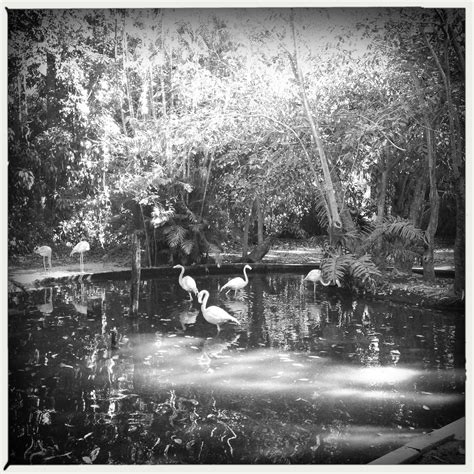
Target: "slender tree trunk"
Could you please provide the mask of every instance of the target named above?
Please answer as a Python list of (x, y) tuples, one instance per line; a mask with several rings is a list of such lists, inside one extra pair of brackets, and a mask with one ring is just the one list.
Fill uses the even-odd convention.
[(139, 302), (140, 279), (141, 273), (141, 250), (140, 241), (138, 233), (140, 231), (135, 231), (132, 236), (132, 261), (131, 280), (131, 284), (130, 313), (129, 311), (130, 316), (135, 318), (138, 316)]
[(206, 178), (206, 181), (202, 200), (200, 213), (200, 217), (202, 218), (204, 210), (205, 202), (209, 183), (211, 174), (211, 170), (213, 159), (213, 153), (211, 152), (210, 158), (209, 160)]
[(18, 74), (17, 79), (18, 102), (18, 115), (19, 127), (21, 131), (23, 128), (22, 106), (21, 95), (21, 79), (20, 74)]
[(56, 114), (56, 109), (54, 99), (54, 97), (56, 86), (55, 78), (56, 74), (55, 63), (55, 59), (53, 55), (47, 52), (47, 61), (46, 84), (46, 104), (47, 109), (46, 116), (47, 126), (48, 128), (54, 125)]
[(264, 216), (260, 198), (258, 196), (255, 201), (256, 210), (257, 218), (257, 233), (258, 243), (259, 245), (263, 243), (264, 239)]
[(349, 210), (345, 202), (344, 192), (340, 181), (335, 172), (331, 173), (335, 194), (336, 200), (338, 207), (339, 211), (339, 215), (342, 223), (342, 228), (347, 231), (351, 231), (355, 230), (355, 225), (353, 221)]
[(425, 122), (426, 129), (425, 133), (427, 144), (427, 154), (430, 188), (430, 217), (428, 226), (425, 232), (425, 239), (426, 243), (423, 258), (423, 276), (426, 281), (435, 281), (434, 260), (434, 250), (435, 242), (434, 240), (438, 224), (439, 206), (439, 196), (437, 188), (436, 171), (436, 156), (435, 154), (431, 126), (430, 122)]
[(291, 14), (291, 24), (294, 49), (293, 57), (289, 55), (296, 81), (297, 81), (306, 117), (310, 126), (313, 138), (317, 147), (325, 183), (325, 192), (330, 212), (329, 220), (333, 227), (340, 230), (343, 226), (340, 217), (333, 184), (329, 167), (323, 144), (318, 131), (318, 123), (312, 116), (308, 100), (306, 94), (303, 78), (299, 65), (297, 50), (295, 29), (294, 24), (294, 13), (292, 9)]
[[(459, 116), (454, 106), (452, 95), (452, 89), (450, 75), (450, 68), (448, 42), (445, 43), (445, 69), (443, 66), (437, 53), (426, 35), (423, 35), (424, 40), (430, 51), (435, 61), (444, 84), (448, 109), (448, 113), (450, 132), (450, 140), (451, 158), (453, 165), (453, 169), (456, 198), (456, 233), (454, 253), (455, 275), (454, 290), (456, 294), (463, 294), (465, 286), (465, 189), (464, 166), (462, 157), (463, 153), (463, 135), (461, 131)], [(455, 44), (457, 55), (464, 60), (463, 55), (459, 48), (459, 44)], [(464, 61), (462, 61), (462, 66), (464, 70)], [(455, 37), (450, 39), (455, 41)]]
[(427, 186), (427, 179), (426, 175), (424, 171), (425, 167), (423, 166), (418, 174), (418, 178), (416, 181), (414, 192), (409, 211), (409, 221), (416, 227), (420, 228), (422, 223), (423, 210), (424, 210), (425, 197)]
[(162, 109), (162, 113), (163, 117), (167, 117), (167, 108), (165, 88), (163, 63), (165, 56), (165, 46), (164, 23), (164, 13), (162, 9), (160, 13), (161, 33), (161, 51), (163, 59), (160, 63), (160, 83), (161, 93)]
[(152, 117), (154, 121), (156, 118), (154, 102), (154, 98), (153, 77), (153, 70), (151, 66), (149, 68), (149, 101), (150, 105), (151, 117)]
[(150, 267), (152, 266), (151, 255), (151, 250), (150, 243), (147, 226), (144, 213), (143, 211), (143, 207), (140, 203), (139, 208), (140, 206), (140, 212), (142, 219), (144, 232), (145, 234), (147, 259), (148, 259), (148, 266)]
[(249, 234), (251, 219), (252, 214), (253, 202), (252, 202), (249, 209), (246, 214), (245, 219), (244, 229), (242, 243), (242, 259), (243, 259), (247, 258), (248, 252), (248, 248)]
[(127, 34), (126, 29), (125, 16), (124, 18), (123, 44), (122, 59), (123, 57), (123, 71), (125, 82), (127, 98), (129, 110), (130, 118), (132, 119), (135, 117), (134, 112), (133, 104), (131, 96), (130, 89), (128, 74), (127, 70), (128, 68), (128, 49)]

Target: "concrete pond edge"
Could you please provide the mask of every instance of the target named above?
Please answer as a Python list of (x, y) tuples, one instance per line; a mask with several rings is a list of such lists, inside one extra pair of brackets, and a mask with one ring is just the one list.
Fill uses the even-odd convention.
[(425, 435), (416, 438), (403, 446), (376, 459), (368, 464), (377, 465), (412, 464), (424, 454), (442, 444), (451, 440), (457, 440), (464, 441), (466, 428), (465, 425), (465, 416), (439, 429), (433, 431)]

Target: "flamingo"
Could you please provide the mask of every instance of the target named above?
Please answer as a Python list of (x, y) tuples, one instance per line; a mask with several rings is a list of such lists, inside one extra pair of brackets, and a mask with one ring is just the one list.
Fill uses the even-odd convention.
[(229, 314), (223, 309), (219, 307), (215, 306), (206, 307), (209, 296), (209, 292), (206, 290), (201, 290), (198, 294), (198, 302), (201, 303), (201, 310), (204, 317), (206, 321), (217, 326), (218, 332), (220, 332), (220, 325), (227, 322), (232, 322), (240, 325), (240, 322), (234, 317)]
[(246, 271), (247, 269), (252, 270), (252, 269), (249, 265), (245, 265), (243, 271), (245, 277), (245, 281), (243, 278), (239, 277), (234, 278), (227, 282), (219, 291), (220, 292), (224, 290), (225, 289), (227, 289), (226, 294), (226, 296), (229, 291), (234, 290), (234, 298), (236, 295), (237, 291), (245, 287), (248, 283), (248, 277)]
[[(315, 269), (313, 270), (312, 270), (305, 276), (304, 281), (311, 281), (313, 282), (313, 286), (314, 292), (316, 287), (316, 283), (319, 282), (324, 286), (328, 286), (332, 282), (324, 282), (323, 278), (322, 277), (322, 273), (320, 269)], [(335, 282), (338, 287), (341, 287), (341, 284), (338, 278), (337, 280), (336, 278)]]
[(192, 293), (196, 294), (197, 296), (198, 292), (197, 286), (195, 281), (192, 277), (188, 276), (183, 277), (184, 272), (185, 270), (183, 266), (181, 265), (176, 265), (172, 267), (175, 268), (180, 268), (181, 272), (178, 279), (180, 285), (189, 295), (189, 300), (192, 301)]
[(51, 261), (52, 251), (51, 247), (47, 246), (39, 246), (41, 247), (36, 246), (34, 249), (34, 253), (41, 255), (43, 258), (43, 263), (45, 272), (46, 270), (46, 263), (45, 261), (47, 257), (48, 259), (49, 267), (50, 271), (52, 267)]
[(84, 272), (83, 253), (90, 250), (90, 246), (88, 242), (86, 241), (80, 241), (73, 249), (70, 254), (70, 256), (71, 256), (76, 253), (80, 253), (80, 263), (81, 273), (85, 273)]

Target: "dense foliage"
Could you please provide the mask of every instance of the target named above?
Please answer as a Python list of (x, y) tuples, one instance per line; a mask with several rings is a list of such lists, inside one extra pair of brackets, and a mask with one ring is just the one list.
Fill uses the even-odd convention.
[[(58, 252), (68, 243), (84, 238), (105, 249), (126, 242), (131, 232), (142, 231), (149, 265), (171, 261), (196, 262), (219, 253), (224, 243), (238, 239), (246, 248), (249, 233), (252, 240), (254, 219), (261, 233), (308, 237), (303, 221), (312, 215), (334, 245), (352, 238), (361, 243), (369, 225), (378, 230), (389, 219), (404, 219), (405, 225), (425, 230), (425, 241), (407, 248), (410, 252), (423, 253), (429, 264), (436, 232), (457, 237), (457, 268), (463, 276), (464, 234), (464, 13), (463, 9), (345, 9), (282, 10), (9, 10), (8, 86), (9, 90), (9, 248), (12, 253), (30, 252), (35, 244), (51, 243)], [(370, 252), (379, 260), (383, 255), (403, 262), (405, 245), (396, 240), (390, 249), (379, 235)], [(333, 233), (332, 197), (341, 215), (343, 229)], [(366, 250), (345, 247), (358, 260)], [(324, 173), (323, 150), (330, 175)]]

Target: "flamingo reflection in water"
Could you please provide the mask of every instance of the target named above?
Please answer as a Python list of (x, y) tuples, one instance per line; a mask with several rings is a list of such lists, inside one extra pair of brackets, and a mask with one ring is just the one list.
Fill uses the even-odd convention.
[(229, 348), (237, 342), (240, 337), (240, 334), (235, 335), (235, 333), (233, 333), (231, 338), (227, 339), (222, 333), (204, 341), (202, 350), (202, 354), (199, 359), (199, 365), (204, 368), (208, 372), (213, 372), (213, 369), (211, 367), (211, 363), (212, 359), (218, 359), (231, 358), (230, 354), (228, 355), (223, 355), (224, 351), (228, 350)]
[(39, 311), (45, 316), (50, 315), (53, 311), (53, 304), (52, 300), (53, 292), (53, 288), (51, 287), (49, 288), (45, 288), (44, 291), (44, 303), (36, 306)]
[(196, 320), (199, 313), (199, 309), (194, 309), (192, 305), (192, 301), (188, 301), (189, 307), (179, 308), (173, 313), (179, 320), (182, 330), (185, 331), (188, 326), (196, 323)]

